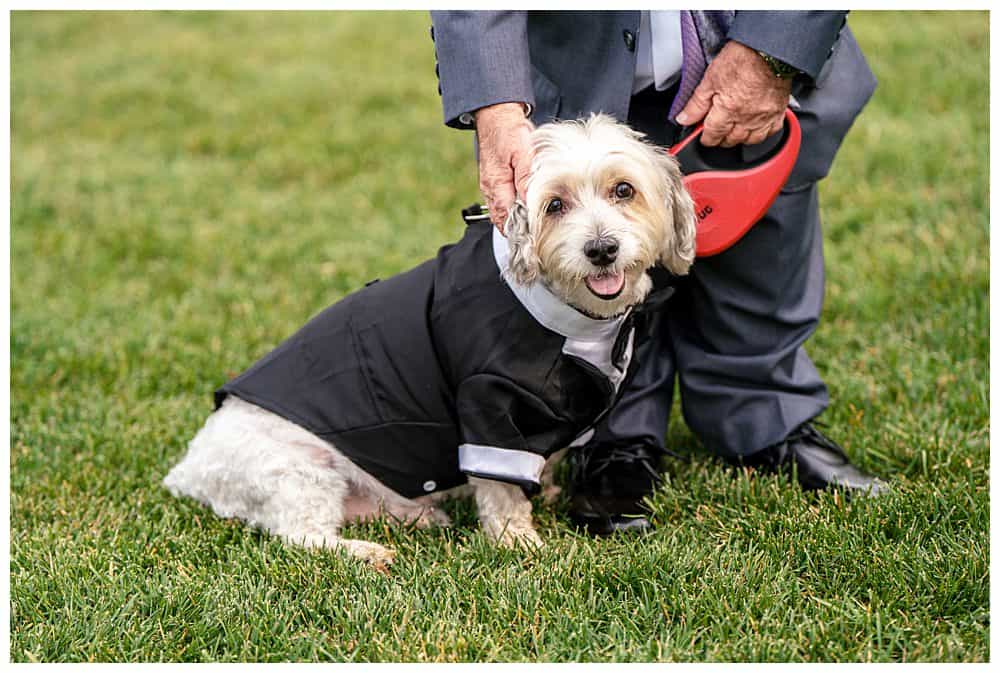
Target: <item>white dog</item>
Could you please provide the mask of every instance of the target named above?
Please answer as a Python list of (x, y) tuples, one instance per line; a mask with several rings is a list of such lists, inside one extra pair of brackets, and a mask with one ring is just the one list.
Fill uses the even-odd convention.
[(169, 490), (209, 505), (218, 516), (238, 518), (298, 545), (341, 549), (372, 563), (391, 562), (395, 551), (367, 541), (343, 539), (339, 531), (346, 522), (384, 515), (421, 525), (450, 523), (434, 503), (471, 485), (485, 533), (503, 545), (540, 545), (526, 493), (546, 484), (552, 463), (566, 446), (586, 441), (590, 428), (614, 402), (629, 364), (634, 335), (628, 315), (652, 288), (646, 271), (658, 263), (677, 276), (686, 273), (694, 258), (695, 215), (674, 159), (610, 117), (595, 115), (584, 121), (547, 124), (533, 131), (534, 159), (524, 203), (515, 204), (505, 226), (506, 239), (485, 222), (470, 224), (462, 240), (415, 269), (352, 294), (312, 319), (302, 330), (216, 393), (217, 408), (189, 445), (186, 457), (163, 480)]

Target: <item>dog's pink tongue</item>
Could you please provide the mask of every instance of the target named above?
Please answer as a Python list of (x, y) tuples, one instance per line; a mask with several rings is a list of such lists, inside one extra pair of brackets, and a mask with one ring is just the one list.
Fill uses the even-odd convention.
[(596, 294), (606, 296), (614, 295), (620, 291), (624, 285), (625, 277), (624, 272), (600, 275), (596, 274), (587, 277), (585, 281), (589, 288)]

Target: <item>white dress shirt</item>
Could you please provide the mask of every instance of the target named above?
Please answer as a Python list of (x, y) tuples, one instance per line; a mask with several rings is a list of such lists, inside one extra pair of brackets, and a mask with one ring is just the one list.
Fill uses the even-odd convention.
[(632, 89), (633, 95), (653, 84), (658, 91), (665, 90), (673, 84), (679, 76), (682, 64), (682, 48), (679, 10), (659, 10), (655, 11), (642, 11), (636, 51), (636, 67)]

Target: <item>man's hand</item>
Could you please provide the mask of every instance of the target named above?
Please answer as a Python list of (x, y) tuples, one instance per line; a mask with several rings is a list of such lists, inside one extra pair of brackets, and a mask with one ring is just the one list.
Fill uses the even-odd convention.
[(739, 42), (729, 41), (710, 64), (688, 103), (677, 117), (677, 122), (688, 127), (704, 119), (704, 129), (701, 139), (702, 145), (730, 147), (740, 144), (757, 144), (782, 129), (784, 112), (789, 102), (792, 82), (790, 78), (777, 78), (757, 52)]
[(476, 110), (475, 116), (479, 150), (479, 186), (488, 206), (491, 220), (501, 233), (510, 208), (514, 202), (517, 194), (524, 195), (532, 157), (530, 136), (533, 126), (525, 115), (524, 106), (520, 103), (501, 103)]

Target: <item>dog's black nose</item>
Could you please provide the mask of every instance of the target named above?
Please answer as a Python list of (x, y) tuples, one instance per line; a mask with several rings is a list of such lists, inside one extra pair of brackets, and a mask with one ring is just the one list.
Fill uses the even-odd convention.
[(619, 248), (618, 242), (613, 239), (593, 239), (584, 244), (584, 252), (593, 265), (604, 267), (612, 264), (616, 259)]

